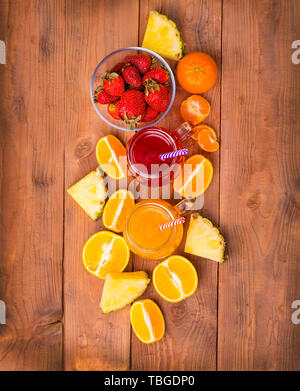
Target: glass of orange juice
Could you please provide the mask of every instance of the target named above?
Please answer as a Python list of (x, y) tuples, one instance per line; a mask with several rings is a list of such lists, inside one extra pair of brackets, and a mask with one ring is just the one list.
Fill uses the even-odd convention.
[(167, 256), (174, 252), (176, 248), (180, 245), (183, 235), (183, 225), (181, 224), (162, 229), (160, 229), (161, 224), (164, 224), (176, 219), (187, 213), (189, 206), (190, 200), (185, 200), (174, 206), (163, 200), (149, 200), (139, 201), (127, 216), (125, 229), (123, 233), (125, 240), (132, 252), (145, 258), (155, 259), (159, 259)]

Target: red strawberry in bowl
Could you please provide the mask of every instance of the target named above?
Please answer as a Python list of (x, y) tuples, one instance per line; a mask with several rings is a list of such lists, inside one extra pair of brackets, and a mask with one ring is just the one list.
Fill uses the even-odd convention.
[(120, 120), (120, 117), (118, 113), (119, 107), (119, 101), (117, 102), (108, 104), (107, 109), (108, 112), (114, 119), (119, 120)]
[(169, 79), (169, 73), (165, 68), (164, 66), (160, 66), (162, 67), (157, 67), (150, 70), (143, 76), (142, 81), (143, 84), (146, 85), (146, 80), (151, 79), (162, 84), (167, 84), (167, 83)]
[(131, 65), (128, 62), (123, 68), (122, 72), (122, 76), (126, 83), (133, 87), (140, 87), (142, 82), (141, 77), (141, 76), (138, 70), (135, 66)]
[(118, 113), (121, 118), (128, 124), (129, 124), (131, 129), (134, 129), (139, 121), (143, 118), (146, 110), (146, 104), (143, 92), (133, 89), (129, 89), (123, 93), (119, 102), (119, 108)]
[(157, 111), (160, 112), (166, 111), (168, 107), (170, 102), (169, 95), (168, 91), (165, 85), (156, 82), (150, 79), (146, 81), (145, 95), (145, 99), (149, 106), (150, 106)]
[(119, 75), (122, 69), (126, 63), (124, 62), (120, 62), (118, 63), (111, 69), (111, 73), (119, 73)]
[(120, 96), (124, 92), (125, 86), (123, 78), (118, 74), (119, 73), (113, 72), (111, 73), (107, 72), (104, 77), (103, 80), (103, 87), (105, 91), (114, 96)]
[(94, 95), (94, 102), (97, 103), (97, 102), (101, 104), (108, 104), (116, 101), (120, 98), (118, 96), (114, 96), (110, 95), (107, 91), (105, 91), (103, 87), (100, 86), (95, 90)]
[(143, 116), (142, 121), (143, 122), (149, 122), (154, 120), (158, 115), (159, 114), (158, 111), (157, 111), (150, 106), (149, 105), (146, 109), (145, 115)]
[(138, 54), (134, 55), (130, 55), (125, 57), (125, 61), (130, 63), (136, 67), (142, 74), (146, 73), (150, 68), (152, 61), (150, 56), (145, 54)]

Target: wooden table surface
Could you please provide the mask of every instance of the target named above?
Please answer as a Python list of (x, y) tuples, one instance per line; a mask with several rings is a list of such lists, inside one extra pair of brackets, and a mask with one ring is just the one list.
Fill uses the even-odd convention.
[[(1, 220), (0, 299), (6, 303), (7, 325), (0, 325), (0, 370), (300, 370), (300, 326), (292, 323), (292, 302), (300, 298), (300, 247), (299, 190), (300, 66), (292, 63), (292, 42), (300, 38), (300, 0), (61, 0), (0, 0), (0, 39), (6, 43), (6, 65), (0, 65), (0, 121), (1, 125), (0, 180)], [(204, 96), (211, 102), (212, 111), (206, 122), (215, 128), (221, 141), (221, 151), (209, 155), (214, 165), (214, 180), (205, 194), (205, 205), (201, 213), (219, 224), (228, 244), (229, 260), (222, 265), (196, 257), (189, 257), (199, 272), (199, 288), (192, 297), (177, 304), (170, 304), (159, 297), (151, 286), (144, 295), (158, 302), (165, 316), (166, 336), (158, 343), (144, 346), (131, 332), (128, 308), (103, 316), (98, 308), (104, 282), (84, 271), (81, 258), (82, 247), (90, 235), (102, 229), (102, 222), (93, 222), (66, 193), (66, 189), (97, 166), (94, 150), (98, 138), (113, 132), (125, 143), (130, 134), (115, 131), (102, 122), (92, 107), (89, 96), (90, 77), (97, 63), (107, 54), (119, 48), (141, 44), (149, 12), (153, 8), (174, 19), (183, 35), (188, 52), (199, 50), (209, 53), (216, 59), (220, 72), (217, 85)], [(178, 108), (181, 100), (189, 95), (179, 87), (172, 111), (161, 124), (174, 129), (180, 122)], [(132, 256), (128, 270), (145, 270), (151, 272), (156, 262)]]

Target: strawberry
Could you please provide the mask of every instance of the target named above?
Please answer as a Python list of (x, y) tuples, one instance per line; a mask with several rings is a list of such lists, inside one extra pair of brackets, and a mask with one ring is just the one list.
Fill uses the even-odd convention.
[(138, 87), (136, 87), (128, 86), (128, 89), (133, 89), (138, 90), (144, 92), (144, 88), (145, 89), (143, 85), (142, 84)]
[(167, 88), (162, 84), (157, 83), (151, 80), (147, 80), (145, 92), (145, 99), (149, 106), (150, 106), (154, 109), (159, 112), (163, 112), (164, 111), (168, 108), (169, 104), (169, 96)]
[(144, 97), (144, 93), (140, 91), (133, 89), (129, 89), (122, 94), (119, 104), (119, 108), (118, 113), (122, 119), (124, 119), (127, 124), (130, 124), (130, 128), (133, 129), (135, 128), (137, 123), (141, 120), (145, 113), (146, 107), (145, 99)]
[(113, 96), (111, 95), (103, 89), (104, 88), (100, 86), (95, 90), (94, 95), (94, 102), (97, 103), (97, 102), (101, 104), (108, 104), (114, 102), (120, 98), (117, 96)]
[(151, 79), (158, 82), (166, 85), (169, 79), (169, 73), (162, 65), (161, 67), (157, 67), (150, 70), (145, 74), (144, 75), (142, 81), (143, 84), (146, 85), (146, 81), (147, 79)]
[(133, 65), (143, 74), (147, 72), (149, 70), (152, 63), (150, 56), (145, 54), (139, 54), (135, 55), (130, 55), (125, 57), (125, 61), (130, 63)]
[(126, 64), (122, 71), (122, 75), (126, 83), (134, 87), (139, 87), (141, 84), (141, 77), (139, 72), (137, 68), (136, 67), (129, 64)]
[(158, 111), (157, 111), (150, 106), (149, 105), (146, 109), (146, 111), (144, 117), (142, 118), (142, 122), (149, 122), (154, 120), (158, 115), (159, 114)]
[(120, 120), (120, 116), (118, 115), (119, 105), (119, 100), (118, 102), (112, 103), (111, 103), (107, 106), (107, 110), (108, 112), (114, 119), (119, 120)]
[(124, 62), (120, 62), (118, 63), (112, 68), (111, 73), (119, 73), (119, 75), (122, 69), (126, 63)]
[(103, 79), (103, 86), (105, 90), (105, 91), (114, 96), (121, 96), (124, 91), (125, 87), (123, 78), (117, 73), (115, 72), (111, 73), (107, 72)]

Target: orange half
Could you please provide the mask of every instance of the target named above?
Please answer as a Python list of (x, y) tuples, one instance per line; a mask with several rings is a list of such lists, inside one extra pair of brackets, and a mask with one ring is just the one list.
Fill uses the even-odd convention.
[(124, 232), (126, 217), (128, 212), (134, 207), (135, 203), (133, 194), (129, 191), (122, 189), (120, 189), (113, 194), (109, 199), (106, 204), (104, 208), (103, 215), (103, 223), (106, 228), (111, 230), (115, 232)]
[(174, 255), (157, 265), (154, 270), (152, 279), (154, 287), (158, 294), (167, 301), (175, 303), (181, 301), (194, 294), (198, 285), (198, 276), (195, 268), (189, 260), (182, 256)]
[(124, 146), (115, 136), (111, 135), (107, 135), (99, 140), (96, 147), (96, 154), (97, 160), (100, 166), (106, 174), (115, 179), (120, 179), (125, 177), (126, 173), (126, 150)]
[(164, 336), (165, 330), (165, 323), (163, 315), (160, 309), (156, 303), (150, 299), (147, 299), (134, 302), (130, 310), (130, 321), (135, 335), (139, 338), (141, 342), (148, 344), (158, 341)]
[(198, 154), (189, 158), (183, 165), (181, 173), (174, 179), (173, 186), (174, 190), (178, 193), (183, 197), (188, 198), (194, 198), (198, 196), (203, 193), (207, 189), (211, 182), (213, 175), (213, 167), (211, 162), (206, 158), (202, 155)]
[(123, 237), (109, 231), (100, 231), (89, 238), (84, 246), (82, 255), (83, 259), (83, 263), (87, 271), (97, 277), (103, 279), (105, 279), (107, 273), (116, 272), (122, 272), (126, 267), (129, 261), (130, 251)]

